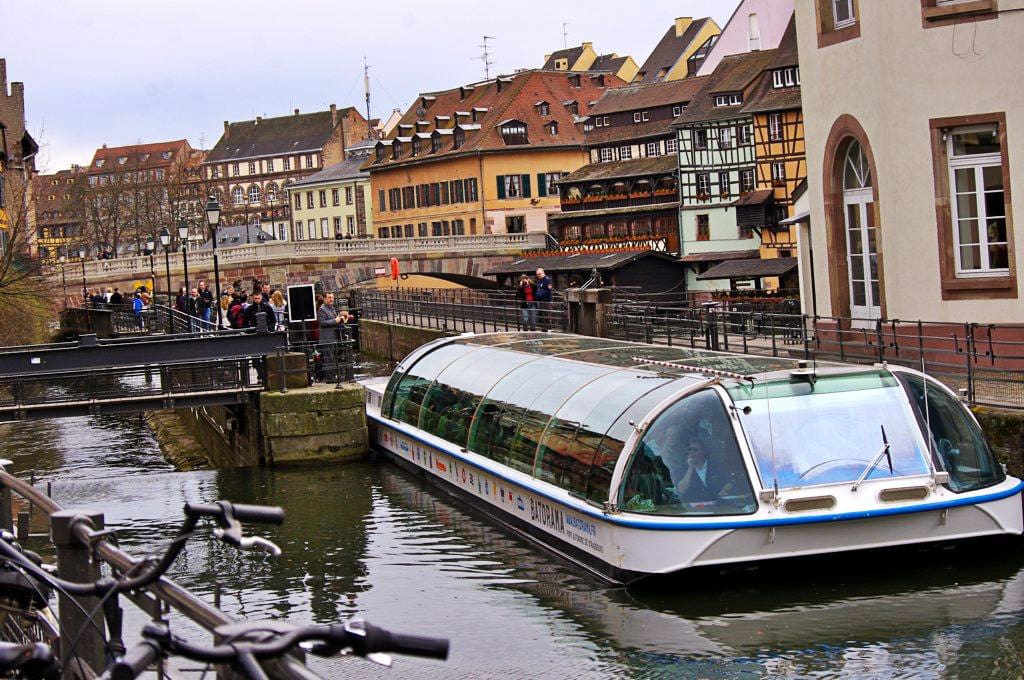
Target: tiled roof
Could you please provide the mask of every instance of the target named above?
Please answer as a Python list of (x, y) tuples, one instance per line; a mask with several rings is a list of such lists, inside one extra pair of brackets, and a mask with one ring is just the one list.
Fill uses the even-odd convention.
[[(90, 174), (105, 174), (129, 169), (133, 170), (161, 168), (165, 168), (180, 159), (180, 154), (189, 149), (188, 141), (183, 139), (165, 142), (145, 143), (115, 147), (103, 147), (96, 150), (87, 171)], [(118, 163), (119, 159), (124, 159), (125, 163)], [(164, 153), (169, 154), (169, 158), (164, 158)], [(97, 161), (101, 161), (101, 165), (97, 167)]]
[(697, 276), (697, 280), (735, 279), (780, 276), (788, 273), (797, 267), (797, 259), (792, 257), (781, 257), (770, 259), (742, 259), (723, 262), (711, 268), (707, 271)]
[(636, 124), (629, 123), (598, 128), (596, 127), (586, 133), (586, 144), (590, 146), (626, 140), (637, 140), (647, 138), (667, 136), (672, 136), (671, 126), (674, 122), (670, 119)]
[(339, 163), (331, 165), (290, 185), (290, 187), (298, 187), (348, 179), (369, 179), (369, 173), (360, 169), (366, 160), (365, 156), (351, 157)]
[[(77, 195), (76, 178), (79, 173), (72, 170), (62, 170), (55, 173), (35, 175), (31, 178), (32, 190), (32, 198), (34, 202), (37, 219), (41, 222), (47, 222), (66, 221), (73, 218), (75, 213), (80, 212), (79, 201), (81, 197)], [(61, 216), (46, 217), (47, 214), (61, 212)], [(65, 194), (71, 194), (69, 199), (64, 198)], [(52, 195), (54, 200), (49, 200)]]
[(760, 250), (754, 249), (755, 250), (735, 251), (701, 252), (684, 255), (681, 259), (684, 262), (713, 262), (757, 258)]
[[(239, 160), (250, 158), (321, 150), (334, 131), (331, 110), (317, 112), (229, 123), (228, 128), (207, 156), (205, 163)], [(349, 108), (336, 111), (339, 120), (348, 113)]]
[(672, 173), (677, 169), (677, 159), (675, 154), (668, 155), (601, 163), (592, 163), (581, 168), (560, 179), (558, 184), (571, 184), (586, 181), (601, 181), (614, 178), (653, 175)]
[(566, 272), (597, 269), (601, 271), (614, 270), (634, 261), (653, 257), (671, 262), (680, 262), (676, 258), (654, 251), (613, 252), (612, 253), (596, 251), (563, 255), (550, 255), (522, 258), (509, 263), (503, 264), (484, 272), (484, 275), (532, 273), (538, 268), (542, 268), (547, 272)]
[[(231, 247), (239, 245), (264, 243), (268, 241), (277, 240), (275, 236), (254, 225), (249, 224), (240, 226), (221, 226), (217, 228), (218, 248)], [(200, 248), (205, 249), (212, 249), (212, 239), (208, 239)]]
[(703, 87), (693, 98), (685, 111), (675, 120), (674, 125), (736, 118), (748, 115), (743, 110), (744, 104), (718, 107), (714, 105), (715, 94), (740, 92), (744, 93), (744, 103), (748, 102), (758, 78), (771, 65), (778, 54), (778, 50), (767, 50), (725, 56), (711, 75), (705, 78)]
[(619, 57), (615, 54), (599, 55), (589, 69), (591, 71), (606, 71), (612, 73), (617, 73), (622, 67), (629, 57)]
[[(573, 115), (561, 102), (576, 100), (580, 116), (588, 115), (588, 101), (596, 101), (606, 88), (624, 85), (623, 81), (615, 75), (536, 70), (530, 70), (501, 77), (502, 87), (498, 93), (497, 79), (473, 84), (465, 88), (458, 88), (421, 95), (405, 113), (392, 135), (380, 142), (386, 149), (384, 159), (379, 163), (373, 153), (363, 167), (371, 171), (411, 161), (420, 162), (455, 154), (519, 148), (532, 149), (547, 147), (582, 146), (585, 138)], [(396, 139), (403, 129), (442, 135), (440, 151), (432, 154), (430, 140), (422, 140), (419, 155), (412, 156), (412, 144), (403, 137), (401, 157), (393, 160), (390, 146)], [(509, 120), (521, 121), (527, 125), (528, 145), (506, 145), (501, 136), (500, 123)], [(464, 141), (460, 148), (454, 149), (455, 126), (462, 126)], [(454, 112), (478, 110), (477, 124), (472, 124), (472, 116), (459, 116)], [(549, 115), (541, 116), (537, 102), (549, 102)], [(450, 116), (442, 121), (441, 131), (436, 130), (436, 116)], [(553, 121), (558, 124), (557, 135), (552, 135), (548, 125)], [(579, 77), (580, 87), (573, 87), (569, 80)], [(605, 87), (598, 86), (599, 77), (603, 78)]]
[(768, 201), (774, 197), (774, 190), (770, 189), (759, 189), (761, 190), (750, 191), (744, 194), (734, 202), (733, 206), (761, 205)]
[(671, 70), (698, 35), (708, 18), (693, 20), (681, 36), (677, 36), (675, 24), (671, 26), (639, 69), (639, 73), (643, 73), (645, 77), (639, 82), (650, 83), (659, 81), (658, 74), (661, 69)]
[(789, 110), (802, 108), (800, 86), (773, 88), (772, 70), (798, 65), (795, 29), (795, 20), (791, 19), (786, 29), (774, 60), (765, 70), (747, 98), (747, 103), (740, 109), (746, 113)]
[(566, 59), (569, 68), (571, 68), (583, 53), (584, 47), (582, 45), (556, 51), (550, 54), (542, 67), (543, 69), (552, 70), (556, 69), (556, 62), (561, 59)]
[(604, 94), (590, 110), (590, 115), (598, 115), (670, 105), (680, 105), (688, 103), (704, 84), (706, 77), (693, 77), (679, 80), (646, 84), (634, 84), (607, 90)]

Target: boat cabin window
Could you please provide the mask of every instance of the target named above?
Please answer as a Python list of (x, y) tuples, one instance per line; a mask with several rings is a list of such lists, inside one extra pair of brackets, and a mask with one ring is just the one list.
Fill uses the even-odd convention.
[(705, 390), (684, 398), (661, 413), (641, 439), (626, 471), (619, 493), (618, 505), (624, 511), (669, 515), (729, 515), (754, 513), (757, 505), (740, 450), (721, 399), (714, 390)]
[(1006, 479), (1003, 468), (996, 460), (988, 446), (980, 427), (961, 402), (944, 389), (933, 384), (929, 385), (926, 396), (924, 379), (914, 375), (901, 373), (897, 376), (903, 384), (917, 412), (919, 425), (929, 436), (929, 443), (938, 467), (948, 472), (950, 478), (947, 487), (952, 491), (958, 493), (980, 489), (998, 484)]
[(854, 482), (866, 472), (868, 480), (928, 474), (930, 470), (923, 448), (923, 441), (903, 390), (890, 373), (872, 373), (820, 376), (815, 383), (789, 380), (734, 387), (729, 390), (740, 413), (740, 420), (752, 450), (763, 487), (793, 488), (815, 485)]

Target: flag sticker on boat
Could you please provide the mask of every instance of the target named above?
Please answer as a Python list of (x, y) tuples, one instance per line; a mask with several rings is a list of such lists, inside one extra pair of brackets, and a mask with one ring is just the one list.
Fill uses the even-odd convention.
[(447, 470), (445, 463), (443, 463), (440, 459), (436, 459), (435, 464), (438, 470), (442, 472), (446, 472)]

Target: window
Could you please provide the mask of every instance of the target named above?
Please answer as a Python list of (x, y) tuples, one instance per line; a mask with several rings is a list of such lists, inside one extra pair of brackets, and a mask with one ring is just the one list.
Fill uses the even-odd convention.
[(392, 160), (398, 160), (401, 156), (403, 152), (402, 143), (396, 140), (392, 145)]
[(710, 241), (710, 229), (709, 214), (696, 214), (696, 241)]
[(458, 149), (464, 144), (465, 140), (465, 131), (460, 127), (456, 127), (453, 133), (453, 149)]
[(783, 113), (771, 113), (768, 118), (769, 128), (769, 141), (781, 141), (783, 138)]
[(339, 189), (335, 188), (331, 190), (332, 202), (332, 206), (340, 206), (340, 193)]
[(674, 137), (665, 140), (665, 148), (666, 154), (672, 154), (678, 152), (678, 140)]
[(411, 156), (416, 156), (420, 154), (421, 148), (421, 139), (417, 136), (413, 136), (411, 143)]
[(306, 209), (314, 209), (314, 195), (312, 191), (306, 191)]
[(558, 125), (557, 121), (551, 121), (547, 126), (549, 134), (552, 136), (558, 136)]
[(248, 191), (249, 201), (252, 204), (258, 204), (260, 201), (260, 187), (257, 185), (250, 186)]
[(771, 177), (773, 186), (778, 186), (785, 185), (786, 177), (786, 168), (784, 162), (771, 162)]
[(499, 187), (499, 198), (514, 198), (527, 197), (529, 193), (524, 193), (523, 188), (521, 175), (505, 175), (498, 177)]
[(435, 221), (431, 223), (431, 236), (442, 236), (442, 225), (441, 221)]
[(648, 142), (646, 145), (646, 155), (649, 157), (657, 156), (661, 155), (661, 146), (659, 142)]
[(478, 201), (478, 187), (476, 178), (470, 178), (466, 180), (466, 200), (469, 202), (474, 202)]
[(386, 211), (386, 204), (385, 191), (382, 189), (378, 189), (378, 199), (379, 211), (383, 212)]
[(1003, 155), (996, 125), (956, 129), (947, 135), (947, 151), (954, 244), (955, 248), (956, 272), (960, 275), (1009, 273), (1006, 191), (1004, 184)]
[(212, 166), (210, 169), (210, 178), (216, 179), (220, 177), (220, 166)]
[(720, 172), (718, 176), (719, 194), (722, 199), (730, 197), (730, 176), (729, 172)]
[(597, 127), (603, 127), (602, 119), (600, 116), (596, 116), (593, 120), (594, 122), (594, 126)]
[(708, 145), (708, 132), (706, 128), (700, 128), (693, 130), (694, 149), (700, 150), (707, 149)]
[(162, 181), (164, 178), (165, 174), (163, 169), (157, 169), (155, 172), (155, 177), (157, 181)]
[(681, 115), (682, 111), (682, 107), (677, 105), (678, 106), (673, 106), (672, 111), (672, 115), (673, 117), (677, 117)]
[(302, 198), (301, 193), (296, 192), (293, 196), (294, 210), (298, 211), (302, 209)]
[(922, 0), (922, 25), (926, 28), (931, 28), (936, 26), (955, 25), (959, 23), (970, 22), (991, 18), (999, 11), (997, 0)]
[(788, 67), (781, 69), (777, 69), (772, 72), (773, 80), (773, 88), (777, 89), (796, 86), (800, 85), (799, 67)]
[(738, 145), (743, 146), (747, 146), (753, 144), (753, 138), (752, 129), (749, 125), (743, 124), (737, 125), (737, 133)]
[(326, 208), (328, 204), (327, 201), (327, 195), (326, 190), (318, 190), (319, 208)]
[(614, 160), (614, 153), (612, 148), (608, 147), (604, 147), (600, 149), (600, 162), (610, 162)]
[(751, 192), (755, 189), (755, 170), (747, 168), (740, 171), (740, 194)]
[(290, 171), (291, 167), (290, 157), (286, 155), (283, 159), (283, 170), (286, 171)]
[(266, 173), (270, 173), (274, 172), (274, 164), (273, 159), (266, 159), (265, 161)]
[(540, 196), (559, 196), (559, 188), (556, 182), (566, 173), (556, 172), (550, 173), (538, 173), (538, 190)]
[(127, 160), (127, 156), (122, 156), (117, 158), (117, 164), (122, 165), (126, 164)]
[(624, 146), (619, 147), (619, 156), (620, 160), (632, 159), (631, 146)]
[(521, 216), (506, 216), (506, 231), (510, 234), (525, 233), (525, 217), (520, 215)]
[(748, 51), (756, 51), (760, 49), (760, 38), (761, 36), (759, 26), (758, 16), (755, 12), (748, 15)]
[(644, 434), (626, 470), (619, 493), (618, 505), (624, 511), (664, 515), (737, 515), (754, 513), (758, 508), (728, 414), (718, 394), (712, 390), (703, 390), (682, 399), (665, 410)]
[(697, 195), (699, 199), (706, 200), (710, 195), (710, 173), (697, 173), (696, 178)]
[(307, 154), (306, 157), (306, 168), (314, 168), (316, 165), (316, 154)]
[(314, 219), (310, 219), (307, 221), (308, 233), (308, 238), (312, 240), (317, 238), (316, 227), (316, 222)]
[(718, 135), (719, 148), (732, 148), (733, 127), (723, 127), (719, 128)]
[(378, 229), (378, 237), (384, 239), (389, 238), (390, 233), (390, 229), (387, 227), (382, 227)]
[(831, 0), (833, 16), (833, 25), (834, 29), (840, 29), (852, 25), (856, 22), (856, 18), (853, 4), (853, 0)]
[(296, 220), (294, 224), (294, 240), (304, 240), (304, 233), (303, 222), (300, 220)]
[(248, 174), (251, 175), (256, 174), (256, 162), (251, 160), (248, 164)]
[(240, 167), (238, 163), (233, 163), (231, 167), (231, 175), (234, 176), (238, 176), (240, 173)]
[(321, 228), (321, 237), (328, 240), (331, 236), (329, 226), (329, 222), (327, 218), (321, 218), (320, 224)]
[(345, 187), (345, 205), (353, 205), (353, 196), (352, 187)]
[(100, 158), (102, 159), (98, 159), (95, 161), (95, 165), (98, 169), (104, 165), (105, 159)]
[(519, 121), (512, 120), (505, 123), (501, 126), (501, 133), (504, 143), (507, 145), (528, 144), (527, 132), (527, 128), (525, 124)]
[(427, 222), (417, 223), (417, 233), (418, 237), (422, 238), (427, 237)]
[(235, 187), (232, 192), (233, 202), (236, 205), (241, 205), (245, 203), (244, 190), (240, 187)]
[(334, 234), (335, 238), (339, 238), (342, 236), (341, 227), (341, 217), (334, 217), (333, 222)]
[(550, 107), (548, 102), (544, 101), (545, 102), (540, 102), (537, 106), (539, 115), (544, 116), (548, 116), (550, 113)]
[(742, 94), (738, 93), (731, 93), (733, 94), (716, 95), (714, 101), (716, 107), (734, 106), (742, 104)]
[(354, 216), (349, 215), (346, 219), (346, 227), (348, 235), (355, 235), (355, 220)]

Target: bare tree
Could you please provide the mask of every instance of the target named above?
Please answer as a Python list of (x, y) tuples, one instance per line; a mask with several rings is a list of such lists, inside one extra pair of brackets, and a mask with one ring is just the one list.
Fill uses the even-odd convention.
[(0, 212), (4, 217), (0, 218), (0, 307), (16, 305), (27, 296), (38, 296), (42, 272), (41, 262), (32, 254), (34, 216), (28, 170), (12, 167), (0, 175)]

